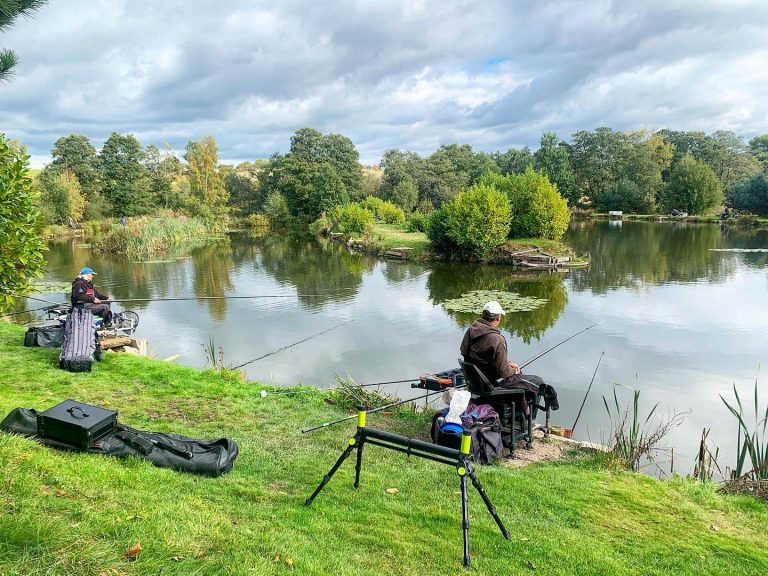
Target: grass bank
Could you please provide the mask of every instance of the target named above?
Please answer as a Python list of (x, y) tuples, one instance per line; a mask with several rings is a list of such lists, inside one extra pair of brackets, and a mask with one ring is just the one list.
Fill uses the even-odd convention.
[[(89, 374), (70, 374), (56, 368), (57, 350), (22, 348), (23, 329), (0, 321), (0, 415), (18, 406), (45, 408), (69, 397), (119, 410), (120, 420), (132, 426), (202, 437), (230, 436), (238, 441), (242, 452), (232, 472), (216, 480), (154, 467), (138, 459), (123, 460), (51, 450), (27, 439), (0, 434), (0, 574), (125, 575), (154, 574), (324, 574), (354, 575), (462, 573), (460, 511), (456, 472), (444, 465), (413, 459), (372, 446), (366, 449), (360, 490), (353, 490), (354, 464), (349, 460), (309, 509), (302, 504), (344, 448), (354, 425), (349, 423), (302, 436), (299, 427), (341, 417), (339, 410), (325, 402), (322, 394), (298, 387), (293, 394), (258, 394), (263, 387), (218, 374), (125, 355), (110, 355)], [(501, 466), (483, 467), (478, 474), (514, 537), (505, 542), (475, 492), (470, 492), (471, 546), (474, 574), (607, 575), (628, 574), (755, 575), (768, 573), (767, 507), (751, 498), (719, 496), (713, 488), (678, 479), (666, 482), (609, 468), (592, 458), (576, 458), (514, 470)], [(372, 417), (370, 422), (409, 435), (426, 432), (423, 417), (403, 415)], [(125, 554), (138, 542), (143, 550), (133, 562)]]

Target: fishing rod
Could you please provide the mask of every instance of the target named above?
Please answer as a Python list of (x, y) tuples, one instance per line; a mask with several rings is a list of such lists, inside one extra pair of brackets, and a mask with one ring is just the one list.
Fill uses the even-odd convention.
[(22, 295), (10, 294), (15, 298), (25, 298), (36, 301), (50, 304), (58, 306), (68, 304), (65, 302), (56, 302), (48, 300), (26, 295)]
[(384, 385), (393, 384), (413, 382), (419, 380), (421, 377), (417, 377), (413, 378), (408, 378), (410, 379), (391, 381), (374, 383), (362, 384), (355, 384), (356, 387), (361, 388)]
[(596, 375), (600, 365), (602, 359), (604, 355), (604, 350), (599, 359), (591, 380), (577, 415), (573, 425), (571, 431), (575, 430), (576, 425), (578, 421), (594, 381)]
[(101, 301), (106, 303), (117, 302), (117, 303), (134, 302), (178, 301), (203, 300), (247, 299), (270, 298), (289, 298), (312, 297), (317, 297), (330, 296), (338, 293), (336, 292), (332, 293), (316, 294), (297, 294), (275, 295), (241, 295), (219, 296), (201, 296), (179, 297), (153, 298), (116, 299), (112, 298)]
[(4, 317), (21, 315), (21, 314), (37, 312), (38, 311), (47, 309), (49, 307), (45, 306), (47, 307), (42, 307), (33, 309), (14, 312), (8, 313), (0, 314), (0, 317)]
[[(601, 323), (598, 322), (580, 331), (557, 344), (538, 354), (520, 365), (521, 369), (570, 340)], [(419, 397), (409, 399), (393, 403), (386, 406), (366, 411), (369, 414), (374, 413), (389, 408), (404, 404), (404, 403), (427, 398), (435, 395), (444, 393), (444, 390), (438, 390)], [(333, 421), (307, 428), (301, 429), (302, 433), (306, 433), (340, 423), (344, 422), (356, 417), (356, 414), (351, 416), (346, 417)], [(453, 390), (466, 388), (466, 384), (462, 386), (452, 387)]]
[(346, 325), (354, 321), (354, 318), (312, 335), (268, 353), (239, 365), (232, 368), (232, 370), (236, 370), (257, 361), (278, 353), (286, 349), (290, 348), (336, 329)]

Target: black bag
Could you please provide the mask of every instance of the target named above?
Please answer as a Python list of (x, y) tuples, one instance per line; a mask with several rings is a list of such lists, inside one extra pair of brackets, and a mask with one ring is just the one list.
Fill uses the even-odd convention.
[(61, 368), (74, 372), (90, 371), (94, 360), (101, 360), (101, 351), (98, 341), (98, 336), (94, 326), (93, 315), (90, 310), (82, 308), (74, 308), (67, 316), (64, 331), (64, 339), (61, 349), (59, 364)]
[(115, 432), (117, 428), (117, 412), (90, 405), (72, 400), (67, 400), (36, 415), (39, 438), (52, 440), (74, 449), (87, 450), (92, 447), (95, 442), (107, 435)]
[[(97, 441), (87, 449), (88, 453), (109, 455), (124, 458), (128, 456), (135, 456), (149, 460), (156, 466), (216, 477), (231, 470), (239, 453), (239, 448), (236, 442), (228, 438), (222, 438), (214, 440), (198, 440), (179, 435), (140, 431), (118, 423), (115, 430)], [(34, 409), (16, 408), (0, 424), (0, 430), (30, 437), (38, 435), (38, 414)], [(55, 440), (38, 436), (38, 440), (44, 444), (56, 448), (72, 449), (72, 446)]]
[[(472, 438), (471, 453), (475, 461), (482, 464), (490, 464), (503, 455), (503, 444), (501, 434), (501, 425), (499, 415), (491, 406), (486, 404), (476, 405), (470, 402), (466, 410), (461, 416), (463, 427), (469, 430)], [(448, 412), (448, 407), (437, 413), (433, 418), (432, 427), (432, 439), (434, 443), (458, 449), (460, 447), (461, 433), (442, 430), (440, 424), (440, 420), (445, 418)]]
[(29, 347), (51, 347), (56, 348), (61, 347), (63, 340), (63, 327), (59, 324), (53, 325), (30, 327), (25, 334), (24, 342), (24, 346)]

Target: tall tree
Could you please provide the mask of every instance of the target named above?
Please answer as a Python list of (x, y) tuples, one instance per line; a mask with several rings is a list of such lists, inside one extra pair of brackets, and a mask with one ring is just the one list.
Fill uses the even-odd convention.
[(28, 172), (29, 157), (21, 147), (12, 145), (5, 139), (4, 134), (0, 133), (0, 309), (12, 302), (14, 293), (18, 294), (27, 284), (30, 279), (39, 276), (45, 265), (43, 254), (45, 247), (39, 236), (41, 223), (40, 214), (36, 211), (34, 203), (37, 193)]
[(188, 164), (188, 169), (190, 184), (190, 210), (193, 215), (198, 216), (210, 223), (218, 230), (223, 230), (229, 210), (228, 204), (229, 196), (218, 168), (218, 148), (213, 135), (206, 135), (199, 141), (191, 141), (187, 143), (185, 158)]
[[(628, 134), (631, 144), (624, 164), (621, 169), (622, 179), (609, 189), (615, 192), (622, 189), (626, 192), (619, 195), (625, 198), (630, 196), (634, 199), (628, 204), (633, 206), (632, 211), (651, 211), (655, 209), (657, 195), (663, 186), (663, 172), (669, 169), (674, 151), (674, 146), (663, 139), (657, 132), (649, 135), (643, 132)], [(634, 194), (627, 192), (633, 188), (628, 186), (626, 182), (632, 182), (642, 194), (643, 201), (641, 205), (637, 204)], [(630, 208), (611, 208), (625, 210), (630, 211)]]
[(534, 162), (533, 154), (527, 146), (520, 149), (510, 148), (506, 151), (493, 153), (490, 157), (495, 161), (499, 168), (499, 172), (503, 175), (512, 174), (512, 173), (519, 174), (524, 172), (528, 166), (533, 166)]
[(79, 181), (73, 172), (65, 168), (58, 169), (49, 165), (40, 175), (37, 182), (41, 189), (41, 210), (49, 222), (56, 224), (67, 224), (81, 221), (86, 203)]
[(533, 165), (536, 170), (546, 175), (551, 183), (555, 184), (561, 195), (568, 200), (570, 204), (574, 204), (578, 201), (575, 175), (570, 166), (568, 151), (565, 147), (558, 144), (557, 134), (553, 132), (544, 132), (541, 137), (539, 149), (534, 154), (534, 161)]
[(313, 189), (309, 199), (309, 212), (312, 217), (318, 216), (324, 212), (328, 212), (338, 205), (344, 205), (349, 203), (349, 198), (343, 180), (330, 163), (324, 163), (319, 166), (319, 169), (314, 181)]
[(152, 206), (152, 202), (149, 173), (143, 163), (146, 157), (146, 153), (139, 142), (134, 136), (114, 133), (103, 144), (99, 158), (104, 186), (103, 195), (110, 204), (112, 213), (116, 216), (134, 216), (148, 213)]
[[(31, 17), (33, 13), (45, 4), (48, 0), (0, 0), (0, 32), (4, 32), (11, 27), (15, 19), (20, 16)], [(7, 81), (13, 73), (13, 69), (19, 62), (17, 55), (12, 50), (0, 48), (0, 82)]]
[(768, 171), (768, 134), (763, 134), (752, 138), (749, 143), (752, 154), (761, 163), (763, 171)]
[(614, 186), (621, 176), (621, 168), (627, 160), (631, 147), (631, 140), (627, 135), (621, 132), (614, 132), (611, 128), (601, 127), (593, 131), (580, 131), (573, 134), (571, 149), (571, 164), (576, 175), (579, 192), (591, 200), (595, 198), (604, 189)]
[(57, 139), (52, 150), (52, 160), (50, 167), (57, 171), (66, 170), (71, 171), (77, 179), (82, 193), (86, 200), (86, 211), (85, 216), (90, 219), (98, 218), (106, 208), (103, 204), (102, 193), (103, 183), (99, 165), (98, 152), (87, 136), (78, 134), (71, 134)]

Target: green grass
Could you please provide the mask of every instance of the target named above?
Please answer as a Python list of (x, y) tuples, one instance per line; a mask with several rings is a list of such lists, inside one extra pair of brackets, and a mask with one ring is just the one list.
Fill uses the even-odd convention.
[(372, 232), (370, 242), (368, 249), (374, 252), (381, 253), (392, 248), (412, 248), (411, 258), (415, 259), (420, 259), (426, 256), (429, 246), (429, 241), (425, 233), (419, 232), (408, 232), (404, 225), (392, 224), (376, 223)]
[[(302, 436), (299, 427), (341, 417), (342, 413), (324, 401), (324, 395), (299, 387), (294, 395), (274, 392), (261, 399), (261, 386), (218, 374), (125, 355), (109, 355), (88, 374), (72, 374), (57, 369), (57, 350), (22, 348), (23, 329), (0, 322), (0, 417), (18, 405), (43, 409), (69, 397), (118, 410), (121, 422), (138, 427), (204, 437), (230, 436), (239, 442), (242, 451), (232, 472), (216, 480), (154, 467), (147, 462), (57, 451), (23, 438), (0, 433), (0, 574), (125, 575), (152, 574), (325, 574), (354, 575), (463, 573), (458, 478), (451, 467), (388, 452), (374, 445), (366, 448), (360, 490), (353, 490), (354, 462), (349, 459), (309, 509), (302, 504), (342, 451), (354, 425), (349, 423)], [(500, 466), (480, 468), (479, 476), (514, 538), (505, 542), (475, 491), (470, 491), (472, 574), (608, 575), (627, 574), (768, 574), (768, 508), (751, 498), (720, 496), (713, 488), (678, 479), (668, 482), (607, 468), (589, 457), (513, 469)], [(425, 418), (401, 412), (393, 417), (370, 417), (370, 423), (409, 435), (426, 432)], [(139, 541), (143, 550), (134, 562), (127, 560), (126, 551)]]

